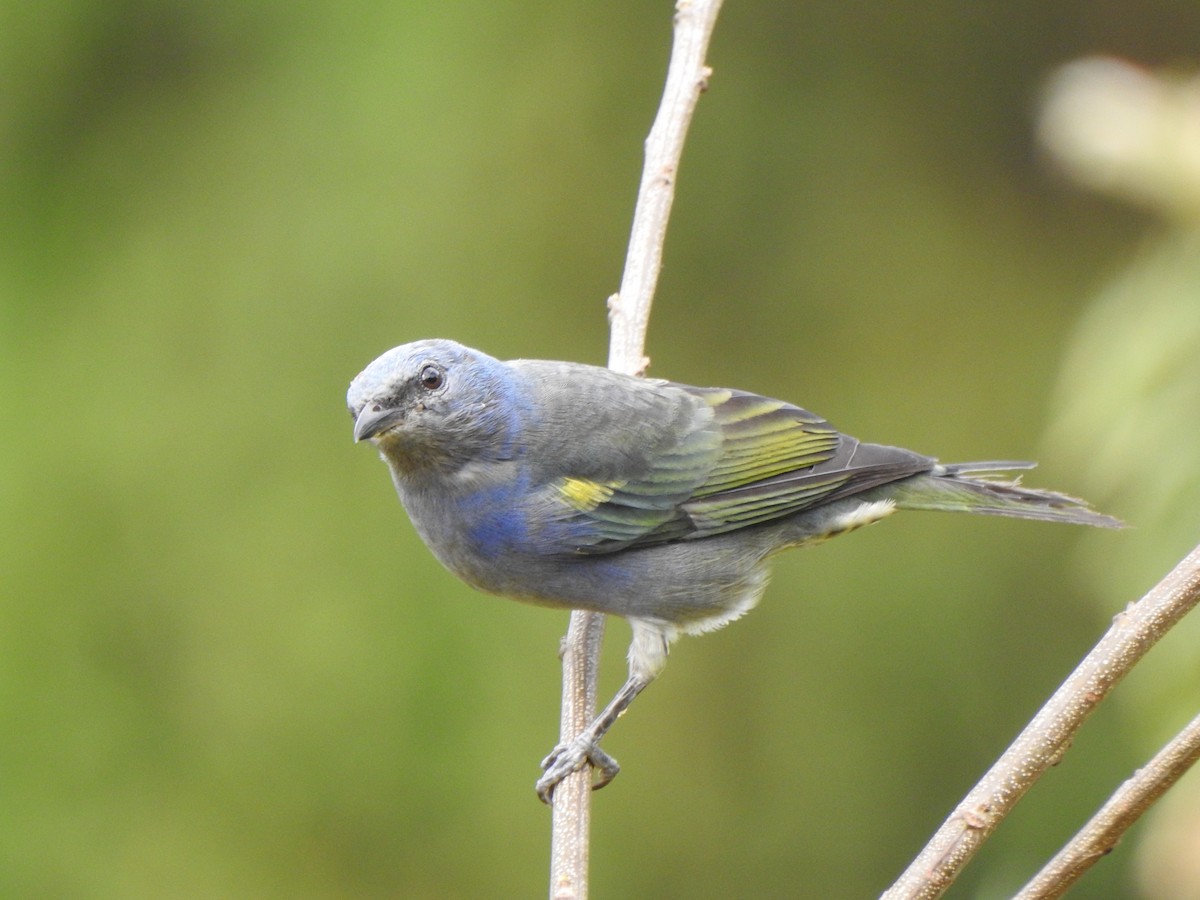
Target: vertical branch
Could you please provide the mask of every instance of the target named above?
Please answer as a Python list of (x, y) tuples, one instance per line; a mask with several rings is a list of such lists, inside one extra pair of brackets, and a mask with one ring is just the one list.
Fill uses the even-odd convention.
[(712, 70), (705, 65), (705, 54), (722, 0), (679, 0), (676, 7), (674, 39), (662, 102), (645, 145), (645, 159), (620, 291), (608, 300), (611, 329), (609, 367), (630, 374), (641, 374), (648, 364), (644, 350), (651, 305), (661, 266), (667, 226), (674, 195), (675, 182), (686, 134), (699, 96), (706, 88)]
[[(645, 338), (653, 295), (661, 267), (663, 248), (683, 143), (697, 102), (711, 74), (704, 58), (722, 0), (677, 0), (673, 44), (662, 101), (645, 146), (645, 159), (621, 286), (608, 302), (611, 330), (609, 367), (630, 374), (640, 374), (646, 369)], [(550, 895), (553, 900), (585, 900), (587, 892), (591, 772), (587, 766), (564, 779), (554, 790), (553, 799)], [(604, 615), (575, 610), (563, 646), (563, 698), (560, 740), (568, 744), (589, 724), (595, 710)]]
[[(560, 781), (552, 793), (552, 827), (550, 900), (586, 900), (589, 852), (591, 775), (590, 767), (586, 766)], [(563, 742), (570, 741), (588, 725), (595, 714), (601, 650), (605, 623), (604, 614), (574, 610), (562, 648), (563, 679), (560, 736)]]

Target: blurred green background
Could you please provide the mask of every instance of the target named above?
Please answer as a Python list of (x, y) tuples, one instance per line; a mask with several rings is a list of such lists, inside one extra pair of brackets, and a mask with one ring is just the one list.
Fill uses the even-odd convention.
[[(670, 39), (670, 3), (338, 3), (3, 0), (0, 50), (0, 576), (0, 896), (26, 898), (427, 898), (543, 896), (550, 818), (532, 792), (538, 761), (556, 740), (560, 686), (556, 649), (567, 615), (482, 597), (444, 573), (416, 538), (374, 453), (352, 444), (343, 399), (348, 379), (385, 348), (424, 336), (452, 337), (497, 355), (605, 360), (605, 297), (618, 286), (645, 135), (659, 98)], [(1200, 243), (1188, 218), (1076, 188), (1036, 142), (1037, 101), (1053, 69), (1098, 51), (1185, 73), (1200, 54), (1200, 6), (1193, 1), (1020, 3), (727, 3), (709, 56), (716, 73), (691, 129), (650, 337), (651, 375), (779, 395), (822, 413), (847, 432), (956, 460), (1039, 457), (1031, 483), (1082, 494), (1138, 526), (1120, 534), (917, 513), (781, 561), (763, 606), (730, 630), (677, 644), (667, 671), (605, 742), (625, 770), (595, 801), (592, 886), (594, 897), (867, 897), (884, 889), (1128, 600), (1146, 590), (1198, 540), (1200, 377), (1189, 341), (1163, 364), (1161, 339), (1200, 332)], [(1108, 702), (951, 891), (951, 897), (1007, 897), (1193, 709), (1199, 675), (1194, 630)], [(1136, 896), (1138, 845), (1150, 822), (1089, 876), (1081, 896)], [(609, 628), (603, 693), (623, 679), (626, 626)]]

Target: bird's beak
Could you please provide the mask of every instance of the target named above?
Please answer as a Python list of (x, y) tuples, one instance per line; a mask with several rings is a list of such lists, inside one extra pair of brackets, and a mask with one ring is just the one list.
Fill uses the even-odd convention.
[(367, 404), (355, 420), (353, 434), (355, 442), (371, 439), (403, 421), (403, 410), (396, 408), (383, 407), (377, 404)]

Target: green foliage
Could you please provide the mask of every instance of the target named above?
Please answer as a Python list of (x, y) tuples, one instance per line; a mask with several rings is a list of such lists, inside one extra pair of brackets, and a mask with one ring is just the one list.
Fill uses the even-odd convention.
[[(347, 380), (384, 348), (424, 336), (449, 336), (497, 355), (604, 360), (604, 298), (617, 287), (647, 129), (666, 68), (670, 5), (80, 2), (5, 3), (0, 66), (0, 409), (8, 426), (0, 457), (0, 895), (18, 897), (535, 897), (546, 889), (548, 815), (532, 795), (537, 761), (557, 737), (559, 614), (477, 596), (439, 569), (408, 525), (377, 459), (352, 443), (342, 400)], [(1145, 229), (1133, 212), (1076, 194), (1032, 159), (1032, 107), (1046, 71), (1084, 49), (1175, 60), (1200, 22), (1196, 5), (1177, 0), (1149, 11), (938, 3), (923, 5), (730, 4), (716, 30), (713, 86), (701, 105), (685, 158), (650, 342), (653, 375), (754, 390), (808, 406), (851, 434), (956, 459), (1035, 456), (1067, 339), (1095, 286)], [(1073, 547), (1104, 554), (1139, 537), (913, 514), (783, 561), (762, 608), (728, 631), (678, 645), (674, 663), (607, 741), (626, 770), (596, 801), (593, 863), (595, 896), (867, 896), (883, 888), (1104, 627), (1117, 604), (1093, 602)], [(1123, 717), (1104, 709), (1056, 778), (1071, 788), (1010, 825), (966, 877), (963, 891), (1011, 891), (1137, 761)], [(1059, 434), (1031, 483), (1084, 494), (1089, 468), (1068, 450), (1091, 434), (1083, 424)], [(1144, 588), (1161, 573), (1161, 561), (1130, 557), (1127, 582)], [(607, 646), (606, 693), (622, 676), (623, 625)], [(1117, 492), (1106, 510), (1132, 519), (1154, 509)], [(1120, 854), (1095, 877), (1120, 884)], [(1142, 446), (1143, 466), (1170, 446)]]

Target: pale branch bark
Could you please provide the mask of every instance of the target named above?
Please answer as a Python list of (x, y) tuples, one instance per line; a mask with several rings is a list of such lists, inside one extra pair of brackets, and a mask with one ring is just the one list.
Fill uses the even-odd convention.
[[(552, 797), (552, 826), (550, 900), (586, 900), (590, 843), (591, 781), (590, 767), (586, 766), (561, 781), (555, 788)], [(560, 732), (562, 742), (570, 741), (589, 724), (596, 711), (600, 658), (605, 622), (604, 614), (576, 611), (571, 614), (570, 624), (562, 646), (563, 681)]]
[(1200, 758), (1200, 716), (1197, 716), (1144, 766), (1133, 774), (1054, 858), (1015, 896), (1014, 900), (1050, 900), (1063, 896), (1090, 867), (1112, 850), (1125, 832)]
[[(722, 0), (678, 0), (675, 11), (673, 44), (662, 101), (645, 145), (645, 157), (621, 287), (608, 301), (611, 328), (609, 367), (630, 374), (641, 374), (649, 363), (644, 350), (651, 305), (661, 265), (665, 236), (683, 144), (698, 99), (711, 73), (705, 64), (706, 52)], [(587, 766), (564, 779), (555, 789), (552, 800), (552, 836), (550, 894), (552, 900), (587, 900), (591, 771)], [(602, 614), (574, 611), (563, 646), (563, 697), (560, 740), (568, 744), (588, 725), (595, 712), (600, 653), (605, 619)]]
[(649, 363), (643, 352), (651, 305), (660, 270), (668, 220), (674, 197), (675, 183), (685, 138), (696, 105), (712, 73), (704, 59), (722, 0), (680, 0), (676, 5), (674, 39), (662, 101), (645, 145), (645, 159), (620, 291), (608, 300), (611, 329), (609, 367), (630, 374), (641, 374)]
[(897, 882), (883, 896), (884, 900), (938, 897), (947, 889), (970, 859), (1034, 782), (1066, 753), (1072, 739), (1093, 709), (1169, 629), (1200, 601), (1200, 547), (1196, 548), (1144, 597), (1116, 616), (1112, 627), (1038, 713), (1033, 720), (953, 812)]

